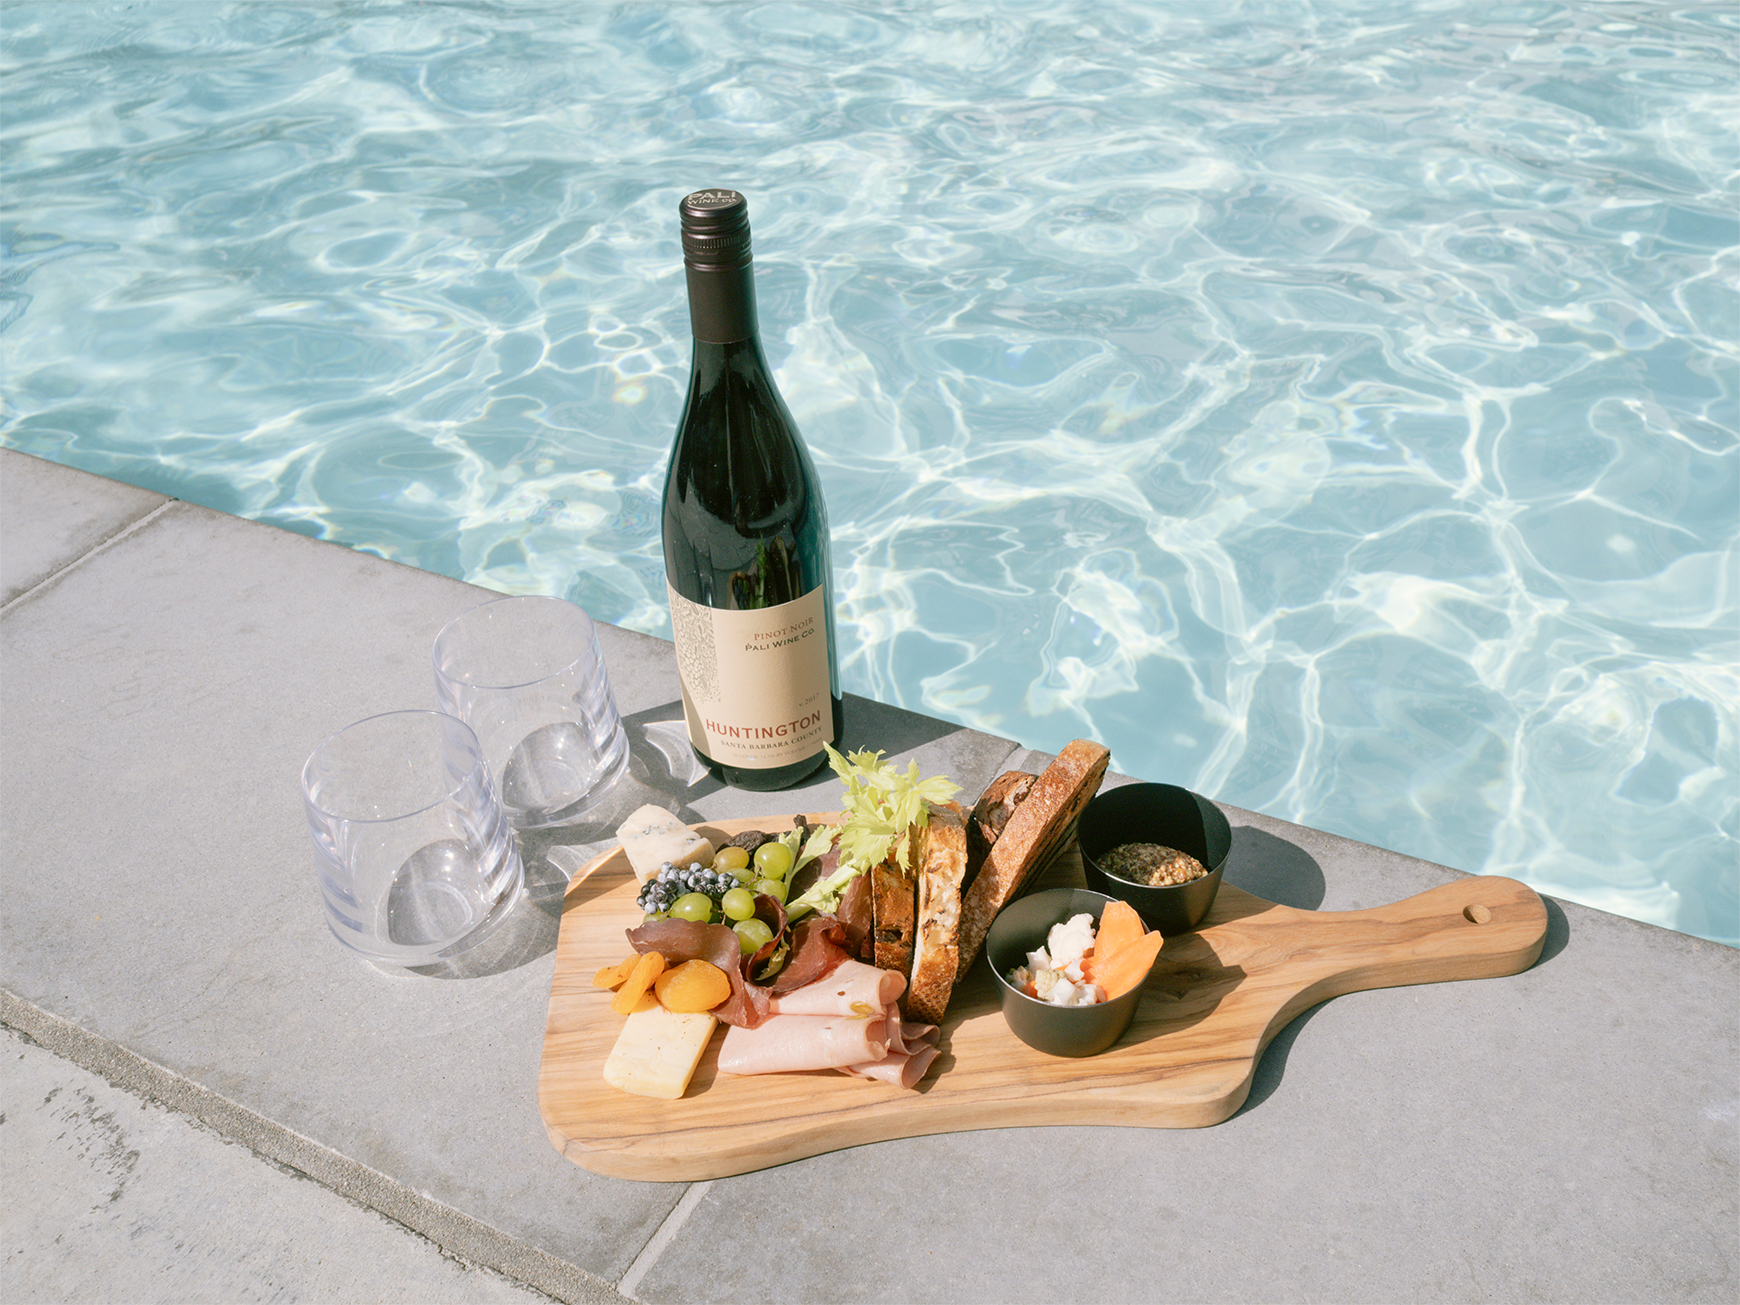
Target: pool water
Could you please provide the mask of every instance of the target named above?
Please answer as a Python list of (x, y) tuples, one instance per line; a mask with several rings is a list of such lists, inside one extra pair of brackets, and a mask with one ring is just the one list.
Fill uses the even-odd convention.
[(1732, 3), (1138, 3), (1104, 0), (815, 3), (27, 4), (0, 7), (5, 266), (0, 276), (0, 438), (10, 447), (506, 591), (562, 594), (620, 625), (668, 634), (656, 520), (662, 473), (686, 378), (689, 350), (674, 205), (687, 189), (726, 184), (750, 195), (766, 346), (819, 464), (833, 520), (846, 688), (1049, 749), (1086, 734), (1107, 742), (1121, 771), (1734, 945), (1740, 941), (1736, 354), (1740, 352), (1738, 13)]

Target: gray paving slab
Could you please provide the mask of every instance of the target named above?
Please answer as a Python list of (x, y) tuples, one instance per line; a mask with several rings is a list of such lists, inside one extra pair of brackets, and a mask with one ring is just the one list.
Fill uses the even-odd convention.
[(169, 502), (164, 496), (7, 449), (0, 458), (0, 606), (124, 531), (145, 516)]
[[(441, 972), (386, 973), (344, 954), (321, 922), (296, 782), (301, 761), (325, 733), (373, 711), (430, 704), (428, 643), (445, 619), (487, 595), (459, 583), (175, 502), (113, 528), (0, 608), (0, 891), (0, 1019), (51, 1049), (429, 1237), (447, 1251), (564, 1299), (723, 1300), (1129, 1299), (1731, 1300), (1737, 1285), (1736, 1151), (1740, 1151), (1740, 952), (1583, 908), (1557, 905), (1543, 963), (1513, 979), (1356, 993), (1306, 1012), (1262, 1059), (1250, 1103), (1228, 1123), (1201, 1131), (1060, 1128), (974, 1132), (855, 1148), (752, 1175), (692, 1186), (603, 1180), (557, 1157), (538, 1120), (534, 1094), (564, 876), (605, 845), (616, 814), (649, 797), (699, 819), (834, 806), (831, 778), (785, 794), (749, 795), (688, 779), (669, 644), (608, 626), (600, 635), (635, 750), (630, 778), (593, 825), (528, 841), (533, 891), (491, 948)], [(1333, 909), (1379, 905), (1455, 877), (1453, 871), (1236, 810), (1231, 881), (1291, 906)], [(912, 756), (972, 788), (1028, 756), (1004, 741), (853, 699), (849, 743)], [(39, 521), (8, 508), (5, 533), (57, 530), (49, 497)], [(209, 1176), (196, 1162), (184, 1180), (194, 1194)]]
[(184, 1114), (135, 1096), (5, 1028), (0, 1031), (0, 1166), (10, 1198), (0, 1204), (0, 1288), (9, 1301), (105, 1302), (159, 1300), (221, 1302), (285, 1299), (496, 1305), (538, 1305), (551, 1299), (495, 1272), (465, 1263), (422, 1236), (196, 1123)]

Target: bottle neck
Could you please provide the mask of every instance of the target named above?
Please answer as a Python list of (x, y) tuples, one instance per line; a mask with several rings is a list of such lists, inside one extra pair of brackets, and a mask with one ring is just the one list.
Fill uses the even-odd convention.
[(704, 270), (685, 265), (692, 332), (697, 343), (727, 344), (756, 338), (758, 329), (752, 265), (746, 263), (742, 267), (730, 270)]

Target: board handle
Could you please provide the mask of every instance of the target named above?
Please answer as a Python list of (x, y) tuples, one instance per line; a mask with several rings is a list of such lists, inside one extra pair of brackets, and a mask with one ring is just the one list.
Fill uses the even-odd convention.
[(1446, 883), (1389, 905), (1353, 911), (1299, 913), (1309, 922), (1288, 921), (1324, 964), (1308, 992), (1313, 1001), (1369, 988), (1506, 976), (1526, 970), (1538, 959), (1545, 940), (1548, 919), (1544, 902), (1531, 888), (1514, 879), (1498, 876), (1473, 876)]

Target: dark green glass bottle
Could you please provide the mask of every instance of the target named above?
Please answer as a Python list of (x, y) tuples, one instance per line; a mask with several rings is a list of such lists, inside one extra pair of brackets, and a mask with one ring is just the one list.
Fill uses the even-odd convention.
[(843, 729), (827, 515), (814, 465), (771, 375), (758, 337), (747, 203), (735, 190), (695, 191), (679, 205), (694, 345), (692, 375), (669, 466), (663, 497), (663, 548), (690, 741), (699, 760), (726, 783), (750, 790), (777, 790), (801, 782), (825, 763), (824, 743), (838, 744)]

